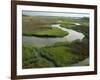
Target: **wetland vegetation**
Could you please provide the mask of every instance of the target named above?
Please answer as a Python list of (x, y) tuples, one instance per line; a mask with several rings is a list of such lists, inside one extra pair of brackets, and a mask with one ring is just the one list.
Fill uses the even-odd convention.
[[(73, 64), (75, 64), (84, 60), (88, 58), (89, 58), (89, 17), (71, 17), (53, 16), (35, 16), (23, 15), (22, 18), (22, 34), (23, 38), (22, 51), (22, 68), (26, 69), (27, 68), (35, 68), (58, 67), (62, 67), (73, 66)], [(74, 65), (77, 66), (83, 66), (83, 65), (84, 64), (84, 66), (87, 66), (89, 65), (89, 61), (86, 62), (88, 63), (81, 63), (80, 65)], [(32, 38), (34, 39), (31, 39)]]

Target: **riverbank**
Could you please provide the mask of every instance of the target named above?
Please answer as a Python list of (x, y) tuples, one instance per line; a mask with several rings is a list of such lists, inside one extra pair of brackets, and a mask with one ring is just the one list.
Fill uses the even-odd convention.
[[(58, 42), (65, 42), (66, 41), (71, 42), (78, 39), (81, 41), (84, 37), (85, 36), (81, 33), (74, 30), (61, 27), (60, 28), (60, 24), (55, 24), (51, 25), (52, 28), (56, 28), (61, 30), (69, 34), (67, 35), (66, 35), (63, 37), (46, 37), (48, 36), (44, 37), (31, 36), (23, 36), (23, 44), (28, 44), (32, 45), (32, 44), (37, 46), (38, 47), (42, 47), (52, 45)], [(48, 32), (46, 31), (44, 32), (48, 34)], [(54, 35), (56, 34), (51, 33)], [(45, 34), (41, 35), (43, 36)], [(40, 31), (40, 33), (41, 33), (41, 32)], [(57, 34), (58, 36), (58, 33)]]
[(48, 29), (46, 28), (45, 30), (45, 28), (36, 32), (33, 32), (23, 33), (23, 36), (28, 36), (33, 37), (31, 36), (42, 37), (55, 37), (53, 38), (59, 37), (63, 37), (69, 34), (68, 33), (67, 31), (60, 30), (62, 29), (52, 27), (48, 27)]
[[(87, 64), (82, 65), (80, 62), (86, 59), (87, 59), (84, 63), (89, 63), (88, 59), (89, 55), (88, 33), (88, 26), (81, 25), (83, 24), (83, 23), (87, 25), (88, 21), (81, 22), (84, 20), (81, 21), (81, 18), (77, 19), (73, 18), (67, 18), (55, 17), (51, 17), (41, 16), (43, 17), (38, 16), (38, 17), (26, 17), (26, 18), (23, 22), (24, 25), (23, 30), (23, 34), (26, 33), (32, 33), (30, 34), (36, 33), (33, 37), (33, 35), (31, 36), (27, 35), (22, 37), (23, 46), (23, 68), (35, 68), (58, 67), (73, 66), (75, 64), (76, 64), (75, 66), (87, 66)], [(51, 21), (46, 22), (47, 19)], [(60, 25), (63, 24), (64, 24), (64, 26)], [(29, 27), (27, 27), (28, 25), (29, 23)], [(60, 21), (60, 22), (57, 21), (61, 20)], [(78, 23), (78, 21), (80, 21), (80, 22)], [(26, 19), (28, 18), (28, 20)], [(82, 30), (81, 28), (82, 26)], [(57, 36), (54, 36), (55, 35)]]
[[(87, 56), (83, 53), (88, 53), (84, 51), (85, 47), (84, 47), (78, 48), (78, 46), (81, 47), (80, 46), (82, 42), (78, 41), (75, 41), (71, 43), (65, 42), (63, 42), (57, 43), (51, 46), (47, 46), (39, 48), (35, 47), (37, 46), (31, 45), (23, 45), (23, 68), (36, 68), (51, 67), (63, 67), (67, 66), (66, 67), (68, 66), (87, 66), (87, 64), (83, 64), (81, 65), (81, 62), (79, 61), (82, 61), (88, 57), (89, 56)], [(89, 63), (88, 59), (85, 63), (86, 63), (90, 64)], [(76, 48), (77, 49), (79, 50), (77, 52)], [(76, 45), (77, 47), (75, 47)]]

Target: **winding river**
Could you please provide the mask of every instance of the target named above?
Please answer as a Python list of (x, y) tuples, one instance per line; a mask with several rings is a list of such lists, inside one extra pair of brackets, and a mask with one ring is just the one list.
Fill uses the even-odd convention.
[(32, 44), (38, 47), (43, 47), (47, 45), (53, 45), (55, 43), (60, 42), (69, 41), (69, 42), (73, 41), (77, 39), (82, 40), (84, 37), (83, 33), (78, 32), (74, 30), (69, 29), (61, 27), (60, 24), (53, 24), (52, 27), (55, 27), (60, 29), (64, 31), (67, 31), (69, 34), (63, 37), (56, 38), (52, 38), (48, 37), (50, 38), (46, 38), (31, 36), (32, 37), (28, 36), (23, 36), (22, 42), (25, 44), (31, 44), (32, 46)]
[[(67, 31), (69, 34), (63, 37), (57, 38), (49, 38), (51, 37), (48, 38), (31, 36), (32, 37), (28, 36), (23, 36), (22, 42), (25, 44), (31, 44), (32, 46), (32, 44), (38, 47), (43, 47), (49, 45), (53, 45), (54, 43), (67, 41), (71, 42), (78, 39), (81, 40), (85, 37), (84, 36), (83, 33), (78, 32), (74, 30), (61, 27), (60, 24), (53, 24), (52, 27), (55, 27), (60, 29), (64, 31)], [(82, 65), (87, 65), (89, 60), (88, 59), (87, 57), (85, 60), (81, 61), (78, 63), (73, 64), (73, 66), (79, 65), (82, 64), (80, 65), (84, 64)]]

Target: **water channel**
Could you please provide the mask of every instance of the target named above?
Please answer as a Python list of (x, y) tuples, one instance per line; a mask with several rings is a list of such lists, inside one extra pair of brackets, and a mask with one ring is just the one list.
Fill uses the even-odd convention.
[(61, 27), (60, 24), (53, 24), (52, 27), (55, 27), (60, 29), (64, 31), (67, 31), (69, 34), (63, 37), (56, 38), (58, 37), (55, 38), (53, 37), (54, 38), (48, 37), (50, 38), (47, 37), (43, 38), (45, 37), (41, 38), (43, 37), (29, 36), (23, 36), (23, 41), (21, 41), (25, 44), (31, 44), (32, 46), (32, 44), (38, 47), (43, 47), (47, 45), (53, 45), (55, 43), (59, 42), (63, 42), (67, 41), (70, 42), (78, 39), (81, 40), (85, 37), (84, 36), (83, 33), (78, 32), (74, 30)]
[[(82, 40), (84, 38), (84, 34), (71, 29), (64, 28), (60, 26), (60, 24), (53, 24), (52, 27), (55, 27), (60, 29), (64, 31), (67, 31), (69, 34), (63, 37), (55, 38), (53, 37), (53, 38), (50, 37), (48, 38), (48, 37), (46, 37), (45, 38), (43, 37), (43, 38), (42, 37), (36, 37), (36, 36), (24, 36), (22, 37), (23, 39), (22, 39), (23, 44), (30, 44), (30, 45), (34, 45), (38, 47), (43, 47), (48, 45), (53, 45), (54, 43), (57, 43), (57, 42), (65, 42), (65, 41), (71, 42), (75, 40), (79, 39), (79, 40)], [(72, 66), (78, 65), (78, 64), (83, 64), (84, 61), (87, 62), (86, 64), (88, 64), (88, 58), (85, 59), (85, 60), (81, 61), (80, 63), (77, 63)], [(85, 64), (85, 63), (84, 64)]]

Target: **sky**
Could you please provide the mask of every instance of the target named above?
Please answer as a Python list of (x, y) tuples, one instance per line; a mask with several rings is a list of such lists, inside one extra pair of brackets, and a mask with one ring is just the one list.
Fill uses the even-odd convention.
[(56, 16), (69, 17), (89, 17), (89, 14), (87, 13), (79, 13), (65, 12), (53, 12), (39, 11), (22, 11), (22, 15), (35, 16)]

